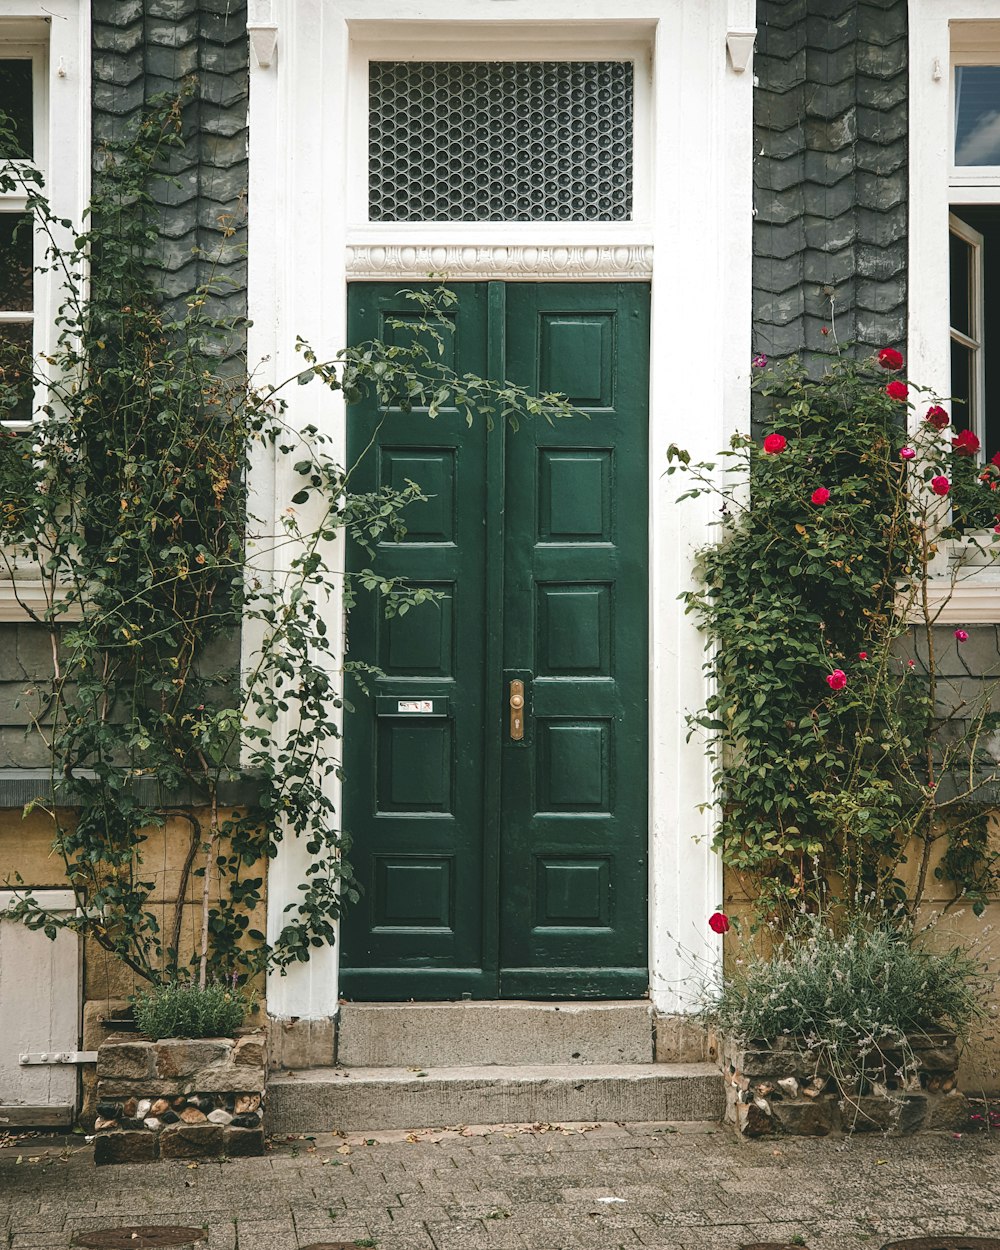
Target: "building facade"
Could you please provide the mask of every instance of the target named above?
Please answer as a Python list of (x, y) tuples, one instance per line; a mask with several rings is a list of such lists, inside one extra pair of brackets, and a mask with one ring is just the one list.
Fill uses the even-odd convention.
[[(180, 302), (222, 266), (224, 314), (250, 321), (219, 370), (248, 365), (274, 384), (295, 371), (297, 335), (327, 356), (407, 315), (402, 291), (441, 276), (458, 291), (454, 367), (564, 393), (591, 416), (586, 430), (467, 430), (462, 421), (382, 426), (371, 484), (417, 479), (433, 498), (419, 526), (386, 559), (394, 572), (440, 590), (443, 606), (387, 624), (361, 613), (351, 647), (383, 670), (370, 705), (345, 718), (345, 815), (365, 896), (346, 918), (341, 941), (267, 984), (267, 1007), (311, 1063), (332, 1062), (332, 1028), (341, 1000), (646, 999), (666, 1018), (690, 1008), (689, 961), (720, 958), (705, 918), (720, 905), (740, 911), (712, 851), (711, 768), (684, 717), (704, 701), (703, 640), (677, 599), (692, 583), (692, 554), (711, 534), (708, 503), (678, 503), (664, 468), (671, 443), (705, 459), (751, 425), (750, 355), (819, 361), (835, 339), (906, 349), (910, 373), (942, 396), (960, 396), (988, 455), (1000, 448), (994, 405), (992, 243), (1000, 234), (1000, 6), (995, 0), (415, 0), (0, 0), (0, 105), (29, 111), (36, 155), (54, 203), (78, 220), (102, 141), (123, 134), (150, 97), (193, 83), (184, 156), (161, 187), (160, 266), (166, 299)], [(20, 818), (45, 772), (44, 743), (29, 731), (24, 694), (50, 657), (11, 589), (0, 584), (0, 879), (14, 873), (56, 902), (66, 893), (41, 817)], [(60, 991), (0, 1044), (0, 1101), (67, 1103), (75, 1077), (49, 1074), (46, 1089), (15, 1083), (15, 1050), (91, 1049), (98, 1015), (133, 990), (125, 972), (63, 935), (55, 951), (35, 945), (18, 962), (50, 960), (44, 975)], [(941, 617), (974, 633), (955, 679), (974, 684), (999, 661), (1000, 584), (987, 568), (956, 591)], [(268, 869), (267, 930), (273, 938), (303, 876), (305, 849), (285, 841)], [(297, 489), (290, 471), (264, 454), (249, 485), (257, 514), (274, 522)], [(37, 281), (32, 300), (0, 315), (44, 351), (54, 314), (53, 291)], [(291, 419), (321, 424), (352, 458), (350, 425), (333, 399), (318, 408), (311, 394), (292, 403)], [(172, 905), (169, 864), (179, 853), (170, 824), (163, 832), (163, 905)], [(0, 956), (3, 1014), (25, 980)], [(343, 619), (335, 591), (325, 606), (335, 632)]]

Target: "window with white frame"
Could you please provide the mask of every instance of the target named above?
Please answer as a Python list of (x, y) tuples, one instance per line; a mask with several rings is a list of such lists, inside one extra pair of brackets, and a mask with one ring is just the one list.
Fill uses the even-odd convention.
[(957, 430), (970, 429), (978, 436), (985, 459), (1000, 452), (1000, 270), (1000, 21), (953, 21), (950, 26), (949, 278), (950, 378), (953, 424)]
[[(6, 404), (0, 411), (0, 420), (30, 421), (33, 399), (30, 387), (31, 359), (34, 352), (35, 306), (34, 278), (35, 258), (34, 224), (25, 206), (25, 197), (20, 188), (0, 193), (0, 358), (4, 381), (14, 387)], [(0, 136), (0, 157), (7, 163), (41, 166), (44, 156), (42, 139), (45, 128), (45, 94), (47, 34), (41, 22), (5, 32), (0, 22), (0, 112), (6, 118)]]
[(367, 243), (378, 237), (402, 239), (436, 226), (438, 239), (459, 227), (466, 237), (491, 237), (497, 227), (544, 237), (575, 226), (623, 236), (648, 226), (652, 177), (650, 113), (652, 108), (651, 27), (638, 27), (627, 34), (545, 23), (531, 30), (517, 24), (478, 36), (459, 23), (424, 32), (403, 21), (390, 34), (377, 33), (364, 23), (352, 38), (350, 66), (347, 220)]
[[(0, 109), (7, 120), (0, 134), (0, 159), (9, 170), (23, 164), (41, 171), (44, 192), (56, 217), (80, 224), (87, 190), (89, 163), (89, 21), (86, 0), (0, 0)], [(12, 386), (7, 404), (0, 410), (0, 423), (20, 425), (29, 422), (43, 397), (31, 394), (32, 359), (52, 348), (55, 334), (55, 316), (60, 297), (57, 273), (44, 273), (49, 242), (29, 214), (23, 186), (0, 192), (0, 354), (5, 382)]]

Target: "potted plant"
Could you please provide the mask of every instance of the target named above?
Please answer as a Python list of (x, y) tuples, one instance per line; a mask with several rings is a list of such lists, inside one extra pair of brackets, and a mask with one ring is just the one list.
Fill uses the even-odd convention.
[(98, 1164), (227, 1155), (258, 1155), (264, 1153), (263, 1102), (267, 1064), (266, 1035), (263, 1028), (243, 1028), (245, 1017), (256, 1008), (254, 999), (229, 982), (172, 981), (137, 994), (132, 1002), (138, 1033), (113, 1033), (99, 1047), (97, 1065), (98, 1080), (95, 1160)]
[(980, 967), (964, 947), (934, 950), (905, 915), (865, 905), (827, 914), (802, 914), (767, 955), (744, 948), (711, 994), (706, 1013), (723, 1036), (722, 1055), (727, 1092), (727, 1119), (748, 1137), (777, 1132), (821, 1136), (837, 1130), (898, 1132), (965, 1127), (969, 1119), (968, 1103), (957, 1087), (959, 1043), (978, 1014)]

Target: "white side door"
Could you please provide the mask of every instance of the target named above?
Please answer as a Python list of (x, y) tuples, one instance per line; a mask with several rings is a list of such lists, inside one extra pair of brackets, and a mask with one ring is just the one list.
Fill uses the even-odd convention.
[[(19, 1063), (22, 1054), (45, 1055), (78, 1051), (80, 1031), (80, 948), (78, 935), (61, 929), (53, 942), (43, 932), (28, 930), (23, 924), (2, 917), (13, 899), (10, 892), (0, 891), (0, 1131), (13, 1126), (58, 1126), (72, 1124), (77, 1110), (78, 1069), (75, 1063)], [(70, 911), (76, 906), (71, 890), (40, 890), (31, 892), (39, 903), (55, 911)]]

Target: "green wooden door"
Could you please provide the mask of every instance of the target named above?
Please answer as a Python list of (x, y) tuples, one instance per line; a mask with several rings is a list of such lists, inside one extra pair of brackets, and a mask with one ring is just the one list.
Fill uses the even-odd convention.
[[(369, 696), (358, 696), (345, 728), (345, 825), (353, 840), (350, 857), (365, 892), (343, 925), (343, 993), (357, 999), (487, 997), (582, 998), (640, 996), (647, 989), (647, 514), (648, 288), (645, 284), (491, 284), (459, 284), (451, 362), (458, 371), (509, 378), (533, 389), (564, 392), (588, 416), (559, 421), (467, 426), (458, 412), (379, 415), (359, 404), (349, 413), (349, 461), (371, 444), (355, 474), (359, 489), (416, 480), (431, 499), (411, 507), (405, 541), (380, 546), (375, 567), (437, 589), (445, 597), (388, 621), (363, 597), (351, 620), (350, 653), (382, 670)], [(353, 342), (400, 333), (387, 323), (412, 316), (405, 294), (380, 283), (351, 287), (348, 328)], [(524, 737), (512, 738), (510, 696), (514, 680), (524, 684)]]

